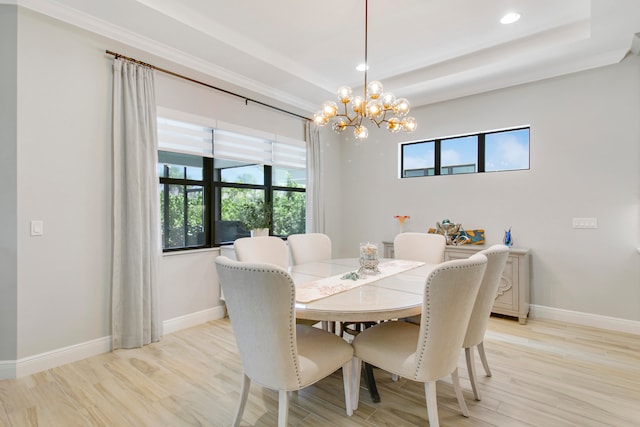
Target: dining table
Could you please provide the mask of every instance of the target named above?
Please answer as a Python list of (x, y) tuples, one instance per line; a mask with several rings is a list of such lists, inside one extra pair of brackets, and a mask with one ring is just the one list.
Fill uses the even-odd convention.
[[(339, 258), (290, 266), (289, 271), (296, 286), (296, 318), (322, 322), (369, 323), (405, 318), (421, 314), (425, 282), (428, 275), (438, 265), (420, 262), (380, 258), (378, 268), (379, 274), (363, 274), (360, 269), (360, 260), (356, 258)], [(365, 381), (374, 402), (380, 401), (373, 377), (373, 372), (370, 366), (365, 366)]]

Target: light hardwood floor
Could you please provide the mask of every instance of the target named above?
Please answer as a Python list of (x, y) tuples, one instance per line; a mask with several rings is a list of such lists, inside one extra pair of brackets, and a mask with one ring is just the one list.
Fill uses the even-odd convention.
[[(0, 426), (230, 426), (240, 389), (241, 367), (229, 321), (223, 319), (165, 336), (161, 342), (141, 349), (115, 351), (18, 379), (0, 381)], [(531, 320), (526, 326), (510, 319), (492, 318), (484, 345), (494, 377), (486, 378), (478, 360), (478, 372), (483, 401), (477, 402), (472, 399), (463, 356), (459, 362), (461, 379), (471, 416), (467, 419), (461, 416), (449, 381), (438, 382), (438, 402), (441, 426), (640, 426), (640, 336), (630, 335), (549, 321)], [(367, 391), (363, 390), (358, 410), (350, 418), (345, 413), (340, 372), (291, 396), (289, 425), (306, 426), (407, 426), (428, 425), (423, 385), (403, 379), (392, 383), (390, 374), (376, 369), (377, 382), (382, 401), (376, 404), (372, 403)], [(277, 394), (253, 384), (241, 426), (275, 426), (277, 422)]]

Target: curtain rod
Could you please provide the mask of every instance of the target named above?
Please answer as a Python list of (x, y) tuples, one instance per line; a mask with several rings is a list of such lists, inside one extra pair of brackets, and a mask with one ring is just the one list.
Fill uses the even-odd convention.
[(106, 49), (106, 53), (115, 57), (116, 58), (120, 58), (139, 64), (169, 75), (176, 77), (222, 92), (245, 100), (245, 104), (252, 102), (259, 105), (276, 110), (283, 113), (288, 114), (308, 121), (312, 120), (309, 118), (257, 100), (214, 86), (174, 72), (169, 70), (158, 67), (112, 51)]

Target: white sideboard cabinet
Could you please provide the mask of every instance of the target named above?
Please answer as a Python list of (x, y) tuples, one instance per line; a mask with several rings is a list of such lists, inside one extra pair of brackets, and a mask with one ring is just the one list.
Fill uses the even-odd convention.
[[(493, 307), (491, 312), (518, 318), (520, 324), (526, 324), (529, 312), (530, 298), (530, 250), (521, 248), (510, 248), (510, 253), (501, 280)], [(449, 246), (445, 247), (445, 261), (466, 258), (488, 247), (487, 246), (477, 245)], [(383, 242), (384, 258), (394, 258), (394, 251), (392, 242)]]

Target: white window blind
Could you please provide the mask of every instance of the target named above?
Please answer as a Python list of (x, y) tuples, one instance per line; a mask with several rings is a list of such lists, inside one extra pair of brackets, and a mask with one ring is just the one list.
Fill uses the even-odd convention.
[(281, 136), (277, 136), (272, 147), (272, 157), (273, 165), (290, 169), (306, 169), (306, 142)]
[(212, 128), (203, 126), (158, 116), (158, 148), (163, 151), (168, 151), (201, 156), (206, 157), (213, 157)]
[(207, 157), (276, 166), (291, 169), (306, 169), (306, 145), (305, 141), (300, 140), (215, 120), (204, 118), (158, 107), (158, 145), (160, 150), (190, 154)]

